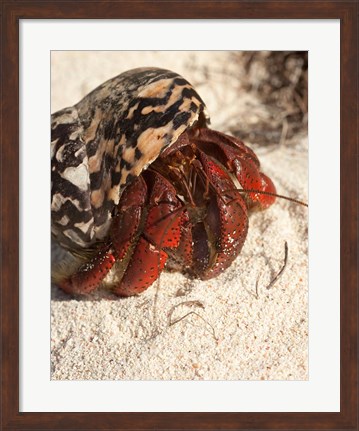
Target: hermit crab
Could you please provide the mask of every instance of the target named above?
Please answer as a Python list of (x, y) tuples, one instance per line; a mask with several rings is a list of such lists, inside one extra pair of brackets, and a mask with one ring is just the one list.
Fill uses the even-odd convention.
[(71, 264), (67, 262), (55, 271), (54, 280), (67, 293), (80, 294), (89, 293), (102, 285), (109, 286), (118, 296), (128, 296), (140, 293), (146, 289), (157, 279), (164, 268), (181, 272), (204, 280), (215, 277), (229, 267), (241, 250), (246, 238), (248, 227), (248, 214), (255, 210), (268, 208), (275, 200), (276, 191), (272, 181), (260, 171), (260, 164), (254, 152), (237, 138), (209, 129), (209, 118), (204, 102), (191, 85), (181, 76), (171, 71), (155, 68), (139, 68), (123, 73), (101, 85), (72, 107), (64, 109), (52, 115), (51, 134), (51, 160), (52, 174), (51, 205), (52, 235), (59, 244), (70, 252), (73, 257)]

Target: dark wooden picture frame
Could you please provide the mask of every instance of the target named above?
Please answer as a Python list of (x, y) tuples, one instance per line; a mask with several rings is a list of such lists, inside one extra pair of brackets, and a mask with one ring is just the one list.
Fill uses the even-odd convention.
[[(91, 1), (26, 1), (4, 0), (2, 4), (1, 55), (1, 231), (1, 309), (2, 343), (1, 430), (44, 429), (203, 429), (358, 429), (357, 342), (358, 306), (357, 302), (358, 270), (357, 262), (358, 240), (357, 230), (358, 172), (357, 156), (358, 150), (358, 1), (260, 1), (256, 2), (228, 1), (219, 2), (205, 1)], [(147, 19), (339, 19), (341, 23), (341, 88), (340, 176), (341, 256), (340, 272), (341, 328), (340, 412), (326, 413), (92, 413), (19, 413), (19, 174), (19, 21), (24, 19)]]

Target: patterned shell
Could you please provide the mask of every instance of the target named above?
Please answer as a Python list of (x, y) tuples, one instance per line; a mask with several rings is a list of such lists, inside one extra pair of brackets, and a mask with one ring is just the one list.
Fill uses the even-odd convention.
[(157, 158), (163, 149), (174, 143), (183, 132), (198, 121), (204, 122), (208, 121), (205, 105), (200, 97), (189, 83), (181, 76), (171, 71), (155, 68), (138, 68), (124, 73), (103, 83), (72, 107), (66, 108), (52, 115), (51, 134), (51, 165), (52, 171), (51, 206), (52, 234), (62, 246), (73, 251), (88, 247), (105, 237), (111, 223), (112, 212), (117, 204), (124, 187), (153, 161)]

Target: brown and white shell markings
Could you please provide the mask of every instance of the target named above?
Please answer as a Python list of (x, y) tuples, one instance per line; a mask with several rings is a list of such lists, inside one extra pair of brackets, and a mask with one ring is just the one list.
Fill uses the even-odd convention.
[(61, 245), (71, 250), (86, 247), (105, 237), (108, 231), (114, 206), (118, 204), (122, 189), (155, 159), (165, 147), (176, 141), (181, 134), (196, 121), (205, 109), (203, 101), (188, 82), (179, 75), (171, 71), (154, 68), (139, 68), (124, 73), (102, 84), (74, 106), (57, 112), (52, 115), (51, 136), (52, 176), (51, 210), (52, 224), (52, 233)]
[[(247, 233), (247, 210), (255, 207), (266, 208), (274, 202), (273, 196), (250, 193), (244, 197), (237, 190), (230, 176), (235, 175), (242, 188), (275, 193), (275, 189), (270, 179), (260, 172), (258, 160), (254, 153), (239, 140), (207, 128), (208, 118), (204, 102), (190, 84), (181, 76), (171, 71), (155, 68), (139, 68), (124, 73), (102, 84), (75, 105), (52, 114), (51, 158), (52, 172), (51, 206), (52, 234), (63, 247), (76, 254), (91, 252), (93, 256), (57, 283), (66, 291), (72, 293), (86, 293), (98, 287), (116, 262), (120, 261), (119, 285), (114, 289), (117, 294), (126, 296), (141, 292), (157, 278), (168, 257), (172, 257), (172, 267), (202, 278), (211, 278), (226, 268), (240, 252)], [(143, 265), (136, 268), (141, 282), (126, 282), (126, 277), (133, 280), (135, 276), (130, 261), (136, 257)], [(164, 202), (166, 206), (165, 215), (170, 221), (172, 233), (170, 238), (163, 226)], [(138, 214), (139, 223), (129, 224), (124, 214)], [(145, 282), (140, 276), (140, 271), (150, 274)], [(132, 235), (127, 241), (121, 242), (129, 231)], [(144, 172), (149, 166), (153, 174)], [(128, 252), (118, 249), (127, 246)], [(153, 270), (155, 260), (158, 268)]]

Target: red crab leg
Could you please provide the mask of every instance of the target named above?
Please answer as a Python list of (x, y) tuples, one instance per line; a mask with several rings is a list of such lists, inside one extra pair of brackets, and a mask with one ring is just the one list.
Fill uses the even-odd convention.
[[(147, 289), (159, 276), (165, 265), (168, 255), (162, 248), (174, 248), (178, 246), (181, 232), (181, 213), (175, 210), (180, 207), (180, 203), (176, 197), (176, 191), (170, 183), (161, 175), (155, 172), (145, 172), (143, 175), (150, 190), (150, 195), (148, 201), (148, 211), (143, 231), (131, 258), (121, 281), (113, 292), (121, 296), (129, 296), (140, 293)], [(119, 230), (116, 235), (121, 236), (121, 232)]]
[(180, 241), (177, 247), (173, 251), (173, 253), (170, 253), (170, 250), (168, 251), (170, 255), (169, 268), (175, 271), (188, 272), (192, 266), (193, 258), (193, 248), (192, 227), (187, 210), (184, 210), (182, 214), (181, 220), (180, 237)]
[[(260, 192), (276, 193), (276, 189), (271, 179), (261, 172), (258, 159), (252, 150), (237, 138), (212, 130), (203, 128), (199, 130), (196, 138), (199, 146), (206, 149), (207, 154), (215, 155), (231, 172), (235, 174), (242, 188), (246, 190), (257, 190)], [(250, 209), (266, 209), (275, 202), (275, 196), (252, 192), (247, 194), (247, 204)]]
[(67, 293), (72, 294), (85, 294), (95, 290), (105, 277), (112, 267), (115, 261), (115, 257), (107, 250), (101, 250), (90, 260), (82, 265), (80, 267), (74, 274), (58, 283), (61, 288)]
[(141, 293), (149, 287), (159, 276), (165, 265), (167, 258), (167, 254), (162, 250), (157, 249), (145, 239), (141, 237), (138, 242), (131, 260), (121, 281), (118, 286), (117, 285), (113, 292), (120, 296), (130, 296)]
[(121, 197), (117, 210), (117, 214), (113, 219), (110, 233), (112, 245), (115, 251), (116, 258), (121, 264), (124, 273), (128, 264), (143, 228), (145, 221), (145, 209), (148, 191), (146, 183), (142, 177), (138, 177), (126, 188)]
[[(248, 222), (247, 209), (244, 201), (241, 195), (235, 188), (232, 180), (222, 167), (200, 150), (199, 154), (201, 163), (206, 176), (214, 190), (211, 194), (204, 223), (206, 233), (205, 237), (197, 224), (193, 230), (194, 249), (193, 252), (195, 262), (194, 267), (195, 273), (203, 279), (209, 279), (216, 276), (230, 266), (230, 265), (240, 252), (245, 241), (248, 228)], [(214, 252), (210, 249), (214, 247)]]
[(60, 287), (68, 293), (79, 293), (83, 294), (88, 293), (96, 289), (106, 276), (116, 262), (117, 268), (116, 275), (121, 276), (125, 271), (139, 237), (142, 228), (141, 223), (143, 216), (143, 209), (145, 204), (147, 192), (147, 188), (143, 179), (139, 178), (134, 181), (124, 192), (119, 203), (117, 215), (114, 217), (111, 229), (111, 242), (99, 250), (89, 261), (85, 263), (71, 276), (60, 283)]

